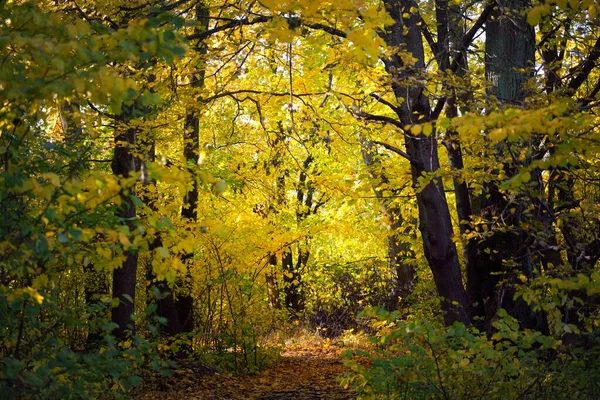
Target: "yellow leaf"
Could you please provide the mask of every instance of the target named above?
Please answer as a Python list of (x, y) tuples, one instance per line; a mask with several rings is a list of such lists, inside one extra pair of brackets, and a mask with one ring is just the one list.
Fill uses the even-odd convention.
[(569, 0), (569, 4), (572, 9), (575, 10), (579, 10), (580, 2), (580, 0)]
[(17, 295), (27, 294), (32, 300), (38, 304), (42, 304), (44, 297), (35, 289), (31, 287), (25, 287), (27, 288), (20, 289), (15, 292), (16, 296)]
[(411, 128), (411, 132), (415, 135), (419, 135), (422, 131), (422, 126), (420, 125), (413, 125)]
[(491, 131), (488, 136), (493, 141), (499, 141), (503, 140), (507, 137), (507, 133), (506, 129), (502, 128), (498, 128)]
[(170, 257), (170, 253), (169, 252), (166, 248), (162, 247), (159, 247), (156, 249), (158, 253), (161, 257), (165, 259)]
[(431, 123), (424, 123), (422, 127), (422, 132), (425, 136), (429, 136), (431, 135), (433, 131), (433, 127)]
[(96, 249), (96, 253), (101, 257), (106, 259), (110, 259), (112, 255), (112, 253), (110, 249), (105, 247), (97, 247)]
[(119, 242), (123, 245), (125, 249), (129, 248), (131, 245), (131, 243), (129, 239), (123, 232), (119, 232), (119, 237), (118, 235)]
[(180, 247), (187, 253), (191, 253), (194, 251), (195, 239), (193, 236), (189, 236), (189, 237), (180, 242)]
[(38, 289), (43, 287), (47, 285), (49, 281), (49, 280), (46, 274), (42, 274), (32, 280), (32, 286), (34, 289)]
[(531, 25), (533, 26), (538, 25), (541, 19), (543, 11), (543, 7), (541, 6), (538, 6), (534, 7), (528, 12), (527, 17), (527, 22)]
[(172, 258), (171, 267), (175, 272), (181, 273), (185, 273), (186, 269), (186, 265), (178, 258)]
[(225, 181), (221, 179), (215, 184), (215, 189), (216, 193), (220, 194), (226, 191), (227, 185)]

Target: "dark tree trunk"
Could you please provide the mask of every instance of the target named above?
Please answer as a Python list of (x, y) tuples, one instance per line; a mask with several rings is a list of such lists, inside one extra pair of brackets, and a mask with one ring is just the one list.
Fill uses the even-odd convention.
[(304, 295), (302, 287), (302, 276), (300, 271), (306, 264), (308, 260), (309, 254), (306, 250), (302, 250), (298, 245), (297, 263), (295, 265), (291, 246), (283, 253), (282, 262), (284, 282), (284, 290), (285, 304), (287, 308), (294, 317), (297, 317), (304, 309)]
[(182, 332), (182, 325), (180, 320), (177, 306), (172, 291), (168, 286), (165, 281), (157, 282), (156, 287), (163, 296), (157, 302), (157, 314), (166, 319), (166, 323), (162, 328), (162, 332), (168, 337), (176, 335)]
[(280, 299), (280, 292), (279, 285), (277, 281), (277, 277), (276, 270), (278, 263), (277, 258), (275, 254), (271, 254), (269, 257), (269, 270), (266, 274), (266, 283), (269, 302), (270, 307), (277, 309), (281, 309), (282, 307)]
[[(406, 152), (410, 158), (413, 181), (417, 194), (417, 202), (419, 213), (419, 227), (423, 241), (424, 253), (432, 272), (437, 289), (442, 301), (445, 324), (452, 324), (455, 320), (470, 324), (470, 306), (462, 281), (461, 272), (456, 247), (453, 241), (453, 229), (443, 184), (439, 178), (427, 178), (428, 174), (438, 171), (439, 167), (437, 141), (434, 132), (428, 137), (421, 134), (415, 136), (409, 131), (404, 131)], [(428, 99), (424, 93), (424, 87), (418, 77), (425, 72), (425, 60), (422, 37), (420, 16), (410, 8), (418, 9), (417, 2), (409, 0), (385, 0), (386, 8), (395, 22), (383, 35), (385, 41), (392, 47), (404, 49), (412, 54), (416, 62), (409, 67), (404, 65), (399, 55), (394, 55), (385, 62), (396, 98), (401, 105), (397, 108), (397, 113), (403, 126), (431, 122), (431, 107)], [(419, 180), (425, 177), (429, 180), (425, 187), (419, 187)]]
[[(103, 270), (97, 271), (91, 263), (83, 267), (84, 277), (84, 293), (86, 305), (90, 306), (99, 302), (104, 295), (110, 293), (107, 277)], [(87, 348), (94, 348), (101, 342), (103, 338), (99, 331), (89, 331), (87, 338), (86, 345)]]
[[(132, 316), (134, 312), (137, 265), (137, 254), (130, 250), (123, 250), (124, 260), (120, 267), (113, 271), (113, 298), (119, 299), (119, 304), (112, 311), (112, 322), (116, 323), (118, 327), (115, 332), (117, 337), (124, 338), (126, 330), (135, 328)], [(129, 178), (134, 172), (138, 171), (139, 162), (133, 153), (132, 148), (136, 142), (136, 129), (127, 126), (132, 111), (131, 107), (124, 106), (118, 122), (121, 126), (116, 127), (114, 156), (111, 165), (114, 175), (121, 178)], [(122, 186), (120, 194), (121, 205), (117, 214), (122, 224), (127, 226), (131, 233), (135, 230), (136, 207), (130, 196), (134, 194), (134, 186), (128, 188)]]
[[(451, 71), (451, 55), (457, 62), (457, 67), (453, 73), (465, 82), (468, 69), (466, 49), (462, 48), (462, 39), (466, 33), (462, 20), (463, 12), (458, 5), (450, 5), (448, 0), (436, 0), (436, 15), (438, 34), (438, 52), (436, 56), (441, 70), (446, 71)], [(445, 134), (444, 142), (448, 155), (450, 166), (455, 173), (453, 180), (456, 208), (461, 236), (471, 229), (473, 211), (468, 184), (466, 180), (460, 176), (464, 168), (462, 149), (457, 132), (452, 129), (448, 129)], [(460, 90), (455, 86), (444, 85), (448, 95), (445, 112), (447, 118), (454, 118), (459, 116), (459, 110), (458, 101), (463, 100), (462, 113), (468, 112), (469, 92), (468, 86)], [(463, 256), (467, 277), (476, 276), (480, 272), (477, 267), (478, 252), (476, 238), (463, 239)], [(474, 296), (475, 290), (470, 289), (473, 279), (467, 279), (467, 291), (473, 314), (477, 315), (483, 312), (483, 299), (479, 296)]]
[[(197, 219), (197, 210), (199, 193), (195, 167), (200, 153), (199, 128), (199, 110), (194, 104), (187, 112), (184, 124), (183, 136), (184, 156), (188, 170), (192, 176), (192, 187), (185, 195), (181, 211), (181, 219), (195, 223)], [(176, 295), (175, 304), (177, 311), (176, 315), (171, 314), (171, 318), (178, 318), (181, 333), (191, 333), (194, 328), (194, 303), (192, 295), (193, 285), (193, 280), (190, 270), (194, 256), (193, 251), (182, 256), (182, 262), (188, 266), (186, 277), (179, 279), (180, 289)], [(197, 51), (200, 58), (196, 70), (191, 77), (191, 88), (197, 91), (204, 87), (205, 77), (205, 57), (207, 53), (207, 45), (202, 42), (197, 46)], [(199, 33), (208, 30), (209, 11), (203, 3), (199, 1), (195, 8), (196, 20), (199, 25), (195, 31)], [(198, 97), (196, 102), (201, 103), (202, 99)]]
[[(514, 212), (509, 212), (508, 201), (496, 185), (492, 183), (485, 186), (485, 192), (481, 199), (481, 212), (483, 217), (490, 220), (497, 219), (506, 225), (501, 230), (494, 232), (492, 236), (479, 242), (478, 249), (477, 265), (470, 269), (469, 284), (470, 297), (484, 303), (484, 311), (478, 307), (479, 312), (483, 311), (485, 319), (483, 328), (489, 331), (498, 310), (503, 307), (514, 317), (518, 319), (523, 328), (537, 329), (543, 332), (548, 332), (547, 322), (543, 313), (535, 311), (521, 299), (515, 299), (517, 274), (522, 274), (528, 278), (532, 278), (534, 273), (534, 261), (530, 254), (530, 237), (521, 226), (528, 217), (527, 211), (522, 199), (513, 206)], [(485, 53), (486, 77), (490, 85), (488, 93), (504, 105), (520, 106), (526, 97), (525, 83), (530, 77), (535, 58), (534, 33), (533, 28), (526, 22), (523, 12), (529, 4), (525, 0), (505, 0), (495, 9), (487, 23)], [(505, 173), (509, 176), (515, 173), (516, 165), (504, 164)], [(500, 158), (506, 149), (501, 143), (495, 150)]]
[[(166, 324), (161, 327), (161, 332), (167, 336), (172, 336), (178, 334), (182, 331), (182, 325), (180, 321), (173, 291), (165, 280), (158, 280), (152, 269), (151, 263), (147, 267), (146, 275), (149, 288), (153, 287), (157, 289), (160, 295), (158, 299), (148, 298), (148, 303), (150, 304), (155, 301), (157, 306), (157, 315), (166, 319)], [(154, 137), (146, 136), (140, 139), (143, 148), (148, 150), (146, 157), (141, 163), (141, 178), (144, 185), (156, 184), (156, 181), (148, 175), (146, 167), (146, 161), (150, 162), (154, 162), (156, 158), (156, 143)], [(161, 233), (157, 232), (153, 241), (149, 244), (148, 253), (153, 254), (156, 249), (163, 246)], [(154, 212), (158, 211), (154, 200), (145, 195), (141, 200)], [(151, 75), (148, 81), (155, 81), (155, 76)]]
[(504, 104), (513, 104), (520, 105), (526, 96), (525, 85), (526, 81), (531, 78), (535, 59), (535, 36), (534, 29), (527, 22), (524, 16), (524, 12), (530, 5), (529, 0), (501, 0), (486, 25), (485, 61), (486, 69), (486, 79), (490, 85), (489, 93)]

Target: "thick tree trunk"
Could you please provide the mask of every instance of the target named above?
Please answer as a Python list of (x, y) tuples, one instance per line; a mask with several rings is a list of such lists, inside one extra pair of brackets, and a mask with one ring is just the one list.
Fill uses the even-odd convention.
[[(135, 328), (132, 318), (134, 311), (137, 264), (137, 254), (130, 250), (123, 250), (124, 260), (120, 267), (113, 271), (113, 297), (119, 300), (118, 305), (112, 309), (112, 322), (116, 323), (118, 327), (115, 332), (116, 336), (120, 338), (124, 338), (126, 330)], [(132, 109), (124, 106), (119, 123), (125, 126), (117, 126), (114, 155), (111, 166), (115, 176), (122, 178), (128, 178), (137, 171), (139, 162), (133, 153), (132, 148), (136, 141), (136, 129), (127, 126)], [(133, 194), (134, 188), (122, 187), (120, 195), (121, 204), (117, 214), (123, 225), (127, 226), (131, 233), (135, 230), (136, 207), (130, 196)]]
[(490, 85), (489, 93), (504, 104), (515, 104), (520, 105), (526, 96), (525, 85), (526, 81), (531, 78), (535, 59), (535, 35), (534, 30), (525, 19), (524, 12), (530, 5), (529, 0), (501, 0), (486, 25), (485, 59), (486, 71), (486, 79)]
[[(439, 178), (427, 178), (427, 175), (438, 171), (439, 167), (437, 141), (434, 132), (428, 137), (421, 134), (415, 136), (409, 131), (404, 131), (406, 152), (410, 158), (414, 186), (417, 191), (417, 203), (419, 211), (419, 227), (422, 237), (425, 257), (427, 258), (439, 294), (442, 299), (442, 306), (445, 324), (452, 324), (455, 320), (470, 324), (470, 307), (462, 281), (461, 272), (456, 247), (453, 241), (453, 229), (443, 184)], [(409, 66), (404, 65), (398, 54), (385, 61), (395, 95), (400, 104), (397, 113), (403, 126), (429, 122), (431, 117), (431, 107), (428, 99), (424, 93), (424, 87), (418, 78), (425, 70), (425, 62), (420, 17), (410, 9), (418, 9), (417, 2), (410, 0), (385, 0), (386, 7), (395, 23), (385, 32), (384, 38), (389, 46), (409, 51), (416, 62)], [(430, 179), (424, 187), (420, 187), (420, 179)]]
[[(442, 301), (445, 322), (449, 325), (456, 321), (470, 324), (470, 305), (464, 288), (455, 244), (453, 240), (453, 228), (442, 182), (439, 178), (434, 178), (422, 189), (417, 187), (417, 201), (419, 212), (419, 228), (422, 236), (425, 256), (432, 271), (435, 283)], [(407, 152), (413, 159), (414, 164), (412, 171), (414, 184), (418, 187), (418, 181), (424, 174), (439, 170), (439, 162), (437, 156), (437, 145), (434, 138), (416, 137), (406, 134)]]
[[(451, 71), (451, 56), (458, 61), (458, 67), (453, 73), (459, 77), (465, 79), (468, 71), (468, 67), (466, 49), (462, 48), (462, 40), (466, 32), (462, 20), (463, 12), (458, 5), (450, 4), (448, 0), (436, 0), (436, 17), (438, 32), (438, 51), (437, 58), (441, 71)], [(447, 151), (450, 166), (455, 173), (453, 180), (456, 208), (460, 232), (463, 236), (471, 227), (473, 211), (468, 184), (464, 178), (458, 176), (464, 169), (462, 149), (457, 132), (452, 129), (448, 129), (445, 134), (444, 145)], [(463, 113), (468, 112), (469, 88), (460, 89), (446, 85), (445, 89), (448, 93), (445, 112), (447, 118), (455, 118), (459, 116), (459, 99), (463, 102)], [(477, 267), (478, 252), (476, 238), (463, 240), (463, 256), (467, 277), (476, 276), (480, 272)], [(470, 289), (473, 279), (467, 279), (467, 292), (469, 296), (469, 301), (474, 316), (483, 312), (483, 297), (472, 295), (478, 292)]]
[[(515, 211), (509, 215), (507, 210), (508, 200), (494, 183), (486, 185), (481, 201), (482, 216), (489, 219), (498, 218), (506, 224), (506, 229), (494, 233), (492, 237), (478, 243), (479, 255), (476, 266), (470, 270), (469, 287), (471, 298), (484, 300), (485, 318), (484, 328), (489, 331), (498, 309), (503, 308), (520, 321), (522, 327), (540, 330), (544, 332), (548, 330), (544, 313), (534, 312), (523, 300), (514, 298), (516, 279), (518, 272), (531, 279), (534, 273), (534, 261), (530, 254), (529, 247), (530, 238), (520, 225), (528, 218), (525, 205), (519, 202), (513, 207)], [(503, 104), (514, 105), (521, 105), (526, 96), (525, 83), (530, 77), (535, 58), (534, 33), (533, 28), (526, 22), (523, 12), (529, 4), (524, 0), (504, 0), (495, 10), (487, 24), (485, 53), (486, 77), (490, 85), (488, 93)], [(505, 173), (509, 176), (514, 173), (517, 166), (504, 164)], [(505, 149), (501, 143), (496, 149), (500, 156)], [(512, 268), (511, 259), (517, 266)]]

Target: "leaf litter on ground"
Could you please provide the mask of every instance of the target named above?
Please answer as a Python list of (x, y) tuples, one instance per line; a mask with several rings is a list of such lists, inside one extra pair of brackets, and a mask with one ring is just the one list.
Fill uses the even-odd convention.
[(338, 376), (346, 370), (341, 359), (342, 348), (328, 340), (315, 337), (304, 337), (288, 340), (283, 349), (280, 360), (257, 375), (242, 376), (228, 373), (224, 373), (189, 362), (179, 363), (179, 367), (174, 370), (172, 378), (162, 377), (157, 383), (143, 389), (134, 397), (139, 400), (187, 399), (196, 400), (238, 400), (245, 399), (268, 400), (327, 400), (348, 400), (357, 398), (352, 393), (342, 388), (337, 381)]

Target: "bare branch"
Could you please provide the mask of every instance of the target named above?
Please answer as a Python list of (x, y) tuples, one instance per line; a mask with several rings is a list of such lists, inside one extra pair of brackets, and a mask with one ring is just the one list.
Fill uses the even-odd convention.
[(382, 104), (386, 105), (387, 106), (395, 112), (398, 112), (398, 107), (389, 102), (381, 97), (377, 94), (376, 93), (372, 93), (369, 95)]
[[(205, 104), (220, 98), (234, 96), (238, 94), (249, 94), (266, 95), (276, 97), (289, 97), (291, 93), (287, 92), (273, 92), (263, 91), (251, 89), (240, 89), (242, 90), (227, 91), (221, 92), (214, 95), (206, 98), (202, 100)], [(312, 93), (293, 93), (293, 97), (298, 98), (313, 96), (318, 96), (323, 95), (328, 93), (326, 92), (314, 92)]]
[(576, 73), (569, 83), (568, 88), (574, 92), (583, 84), (588, 77), (593, 68), (597, 66), (596, 62), (600, 56), (600, 38), (598, 38), (588, 56), (582, 63), (573, 68)]
[(407, 160), (412, 163), (413, 162), (409, 155), (407, 153), (400, 149), (390, 144), (383, 142), (377, 141), (373, 141), (373, 143), (382, 146), (388, 150), (397, 154), (401, 156)]
[(402, 129), (402, 124), (400, 121), (390, 117), (379, 115), (369, 113), (359, 110), (351, 110), (351, 113), (357, 118), (369, 121), (376, 122), (381, 122), (393, 125), (401, 129)]
[(328, 33), (332, 35), (344, 38), (348, 37), (347, 36), (347, 35), (344, 31), (319, 23), (312, 23), (308, 24), (303, 24), (301, 25), (311, 29), (320, 30)]
[(260, 16), (251, 20), (248, 18), (243, 18), (238, 20), (234, 20), (230, 22), (213, 28), (205, 31), (195, 33), (186, 37), (186, 40), (192, 41), (193, 40), (199, 40), (201, 41), (219, 32), (226, 31), (226, 30), (242, 26), (248, 26), (266, 22), (270, 21), (274, 17), (268, 16)]
[(89, 107), (94, 111), (97, 113), (105, 116), (112, 119), (116, 119), (117, 117), (117, 115), (106, 112), (98, 109), (93, 103), (88, 100), (87, 102)]
[[(497, 4), (493, 1), (486, 5), (476, 22), (465, 35), (461, 43), (461, 50), (466, 50), (471, 44), (475, 36), (479, 30), (487, 20)], [(447, 98), (443, 96), (436, 105), (431, 117), (432, 120), (436, 120), (439, 116), (445, 105)], [(450, 71), (456, 72), (464, 56), (463, 51), (459, 51), (455, 58), (453, 60), (450, 66)]]

